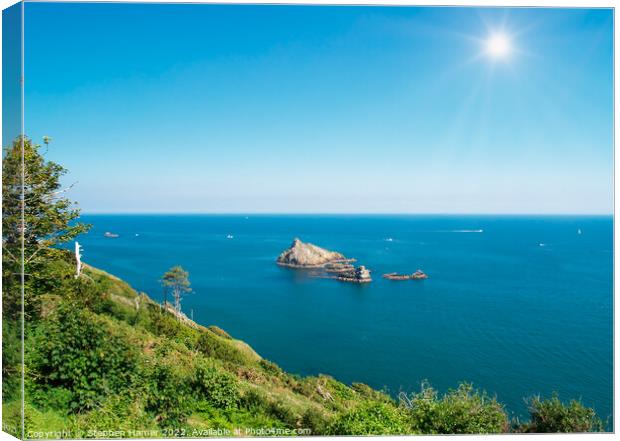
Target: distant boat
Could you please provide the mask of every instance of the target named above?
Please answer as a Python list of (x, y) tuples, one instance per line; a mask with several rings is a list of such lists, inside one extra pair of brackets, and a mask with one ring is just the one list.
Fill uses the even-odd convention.
[(385, 241), (388, 242), (393, 242), (393, 238), (389, 237), (390, 238), (386, 238)]
[(105, 232), (104, 235), (104, 237), (109, 238), (118, 238), (119, 236), (119, 234), (109, 232)]
[(234, 236), (230, 234), (229, 234), (225, 237), (228, 239), (234, 239)]
[(539, 247), (544, 247), (547, 245), (544, 243), (539, 243), (539, 245), (538, 243)]
[(581, 235), (582, 234), (582, 230), (580, 229), (578, 229), (577, 232), (578, 235)]

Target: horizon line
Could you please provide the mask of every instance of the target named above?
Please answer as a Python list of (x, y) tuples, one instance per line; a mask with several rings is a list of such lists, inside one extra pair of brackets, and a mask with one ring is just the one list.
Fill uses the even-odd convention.
[(235, 211), (227, 212), (196, 212), (180, 211), (152, 212), (148, 211), (142, 212), (85, 211), (84, 211), (79, 215), (186, 215), (210, 215), (219, 216), (233, 215), (246, 216), (250, 215), (257, 216), (269, 216), (278, 215), (293, 216), (297, 215), (304, 216), (389, 216), (592, 216), (609, 216), (614, 217), (614, 213), (547, 213), (517, 212), (511, 213), (483, 212), (446, 213), (438, 212), (239, 212)]

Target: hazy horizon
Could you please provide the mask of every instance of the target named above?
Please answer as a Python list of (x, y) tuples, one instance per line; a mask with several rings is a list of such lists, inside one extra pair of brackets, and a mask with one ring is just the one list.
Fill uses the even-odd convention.
[(87, 212), (245, 213), (564, 214), (607, 214), (613, 212), (613, 10), (607, 9), (345, 6), (25, 3), (25, 133), (38, 142), (44, 134), (53, 137), (46, 156), (69, 169), (65, 183), (78, 182), (69, 194)]
[(613, 217), (615, 213), (529, 213), (515, 212), (511, 213), (483, 212), (453, 212), (455, 213), (441, 212), (251, 212), (247, 211), (231, 212), (208, 212), (204, 211), (168, 212), (146, 211), (140, 212), (82, 211), (80, 215), (183, 215), (246, 216), (320, 216), (435, 216), (439, 217), (444, 216), (489, 216), (541, 217)]

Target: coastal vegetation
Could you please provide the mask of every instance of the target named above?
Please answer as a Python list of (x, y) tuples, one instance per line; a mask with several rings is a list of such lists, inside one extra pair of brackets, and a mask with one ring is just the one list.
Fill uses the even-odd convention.
[[(86, 264), (77, 278), (75, 255), (61, 246), (89, 229), (79, 222), (79, 211), (64, 195), (59, 179), (66, 171), (59, 165), (45, 160), (30, 139), (17, 140), (6, 152), (3, 164), (3, 351), (3, 412), (5, 429), (21, 427), (21, 320), (25, 317), (24, 401), (26, 437), (37, 438), (40, 433), (62, 433), (65, 438), (290, 435), (371, 435), (445, 433), (580, 432), (602, 430), (602, 424), (593, 411), (575, 400), (567, 404), (555, 396), (547, 400), (536, 397), (530, 401), (530, 419), (523, 423), (511, 419), (505, 407), (494, 397), (465, 383), (443, 394), (424, 382), (419, 392), (395, 397), (359, 382), (348, 385), (326, 375), (303, 377), (288, 373), (218, 327), (205, 327), (179, 315), (181, 296), (190, 290), (188, 274), (180, 267), (173, 267), (162, 279), (163, 286), (171, 290), (177, 309), (164, 308), (145, 293), (138, 292), (119, 278)], [(21, 242), (26, 248), (24, 314), (21, 303)], [(25, 151), (26, 185), (21, 181), (21, 149)], [(25, 225), (21, 220), (21, 203), (26, 209)]]

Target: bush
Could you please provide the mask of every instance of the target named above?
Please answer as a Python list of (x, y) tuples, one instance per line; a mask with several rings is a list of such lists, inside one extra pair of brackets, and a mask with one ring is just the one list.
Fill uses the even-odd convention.
[(531, 418), (530, 422), (517, 427), (516, 431), (532, 433), (555, 433), (562, 432), (567, 433), (571, 432), (578, 433), (601, 431), (604, 429), (601, 421), (597, 416), (594, 409), (586, 407), (578, 401), (572, 400), (568, 405), (561, 402), (558, 396), (555, 393), (550, 399), (542, 400), (538, 396), (534, 397), (529, 400), (529, 410)]
[(49, 318), (41, 322), (33, 337), (28, 339), (26, 347), (27, 353), (26, 364), (31, 382), (35, 389), (60, 388), (71, 392), (71, 397), (67, 400), (70, 407), (74, 412), (95, 407), (108, 395), (130, 387), (135, 378), (137, 363), (135, 352), (126, 340), (113, 333), (108, 323), (104, 320), (77, 305), (62, 302)]
[(286, 427), (292, 428), (297, 426), (298, 421), (301, 419), (301, 416), (296, 414), (291, 408), (291, 406), (281, 401), (270, 398), (261, 390), (252, 388), (246, 391), (242, 396), (240, 402), (240, 407), (249, 411), (256, 415), (262, 414), (282, 423)]
[(21, 399), (21, 326), (20, 321), (4, 318), (2, 325), (2, 398), (4, 402)]
[(310, 429), (312, 435), (325, 435), (327, 431), (329, 424), (329, 418), (324, 413), (313, 407), (306, 410), (302, 416), (301, 421), (301, 428)]
[(265, 394), (257, 389), (252, 388), (244, 392), (240, 399), (240, 407), (246, 409), (255, 413), (265, 413), (269, 405), (269, 401)]
[(474, 390), (472, 384), (463, 383), (455, 390), (451, 390), (440, 399), (436, 390), (424, 383), (421, 392), (413, 395), (405, 404), (413, 430), (418, 433), (429, 434), (463, 434), (496, 433), (506, 432), (508, 425), (508, 419), (502, 405), (485, 393)]
[(100, 312), (106, 307), (109, 302), (108, 296), (96, 283), (89, 279), (84, 277), (81, 277), (77, 279), (71, 279), (70, 283), (65, 284), (66, 290), (64, 294), (65, 299), (75, 304), (89, 309), (95, 312)]
[(198, 393), (204, 396), (205, 400), (215, 407), (223, 409), (231, 409), (236, 408), (239, 401), (239, 394), (236, 379), (231, 375), (227, 373), (218, 371), (215, 367), (209, 366), (204, 362), (200, 362), (196, 368), (193, 384), (193, 389)]
[(158, 360), (152, 367), (149, 372), (146, 380), (147, 388), (146, 410), (155, 413), (155, 419), (163, 426), (175, 426), (179, 424), (184, 423), (193, 410), (194, 401), (190, 394), (188, 387), (189, 381), (183, 374), (173, 367)]
[(297, 425), (301, 417), (293, 411), (290, 406), (283, 402), (278, 400), (275, 401), (271, 401), (268, 405), (266, 414), (282, 422), (286, 427), (293, 428), (297, 427)]
[(326, 434), (331, 435), (390, 435), (407, 434), (412, 433), (411, 429), (403, 410), (390, 403), (364, 402), (356, 408), (338, 416), (335, 419), (327, 428)]

